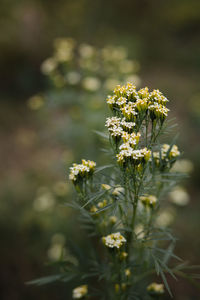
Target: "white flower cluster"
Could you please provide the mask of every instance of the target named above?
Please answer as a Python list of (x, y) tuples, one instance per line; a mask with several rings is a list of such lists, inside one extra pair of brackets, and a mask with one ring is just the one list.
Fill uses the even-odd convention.
[[(140, 82), (139, 77), (135, 74), (138, 70), (138, 62), (127, 59), (128, 54), (125, 48), (119, 47), (106, 46), (100, 49), (88, 44), (84, 43), (79, 44), (77, 41), (71, 38), (57, 38), (54, 43), (54, 48), (53, 55), (45, 60), (41, 65), (41, 69), (44, 74), (50, 77), (55, 86), (61, 87), (68, 86), (80, 87), (87, 92), (96, 92), (103, 89), (112, 90), (117, 83), (122, 78), (126, 80), (134, 79), (136, 82)], [(104, 75), (104, 80), (102, 77), (102, 72)]]
[(122, 127), (124, 131), (128, 131), (128, 132), (132, 131), (136, 124), (135, 122), (126, 122), (125, 118), (123, 118), (121, 122)]
[(165, 285), (156, 283), (152, 283), (147, 287), (147, 291), (151, 293), (154, 293), (159, 295), (164, 293), (164, 286)]
[(135, 123), (133, 122), (126, 122), (125, 119), (123, 119), (116, 117), (106, 118), (106, 123), (105, 125), (108, 129), (112, 137), (121, 139), (120, 138), (122, 137), (123, 141), (125, 141), (125, 142), (129, 141), (130, 144), (135, 145), (138, 143), (140, 135), (139, 132), (137, 135), (134, 133), (129, 134), (128, 132), (131, 132), (133, 129), (135, 125)]
[(72, 167), (70, 167), (70, 170), (69, 179), (75, 182), (79, 179), (86, 177), (86, 178), (91, 175), (93, 174), (96, 164), (94, 161), (86, 160), (83, 159), (82, 162), (82, 164), (78, 164), (74, 163)]
[[(156, 151), (158, 152), (153, 152), (153, 156), (157, 164), (159, 164), (160, 159), (161, 157), (161, 160), (169, 161), (167, 160), (172, 159), (178, 157), (180, 155), (180, 151), (178, 149), (177, 145), (173, 145), (171, 148), (171, 150), (170, 148), (170, 145), (166, 144), (163, 144), (161, 148), (161, 150), (160, 152)], [(170, 150), (170, 151), (169, 152), (169, 148)]]
[(146, 147), (142, 149), (138, 150), (133, 150), (133, 148), (127, 143), (128, 144), (123, 144), (120, 146), (122, 150), (117, 155), (117, 161), (121, 164), (123, 164), (129, 161), (137, 164), (144, 161), (144, 162), (149, 160), (151, 156), (151, 150), (148, 150)]
[(131, 82), (126, 85), (122, 86), (118, 85), (114, 90), (114, 96), (108, 96), (107, 101), (108, 104), (112, 110), (116, 110), (121, 112), (121, 114), (125, 117), (126, 121), (135, 121), (139, 117), (138, 114), (142, 112), (149, 112), (151, 118), (160, 120), (161, 122), (167, 117), (169, 109), (165, 105), (169, 100), (158, 90), (154, 90), (151, 92), (148, 91), (150, 90), (146, 87), (137, 91), (135, 86)]
[(150, 207), (155, 207), (157, 201), (157, 197), (153, 195), (150, 195), (146, 194), (142, 196), (140, 196), (140, 201), (141, 201), (143, 205)]
[(126, 239), (122, 236), (120, 232), (116, 232), (118, 233), (113, 233), (102, 238), (104, 245), (110, 248), (117, 248), (119, 249), (126, 241)]
[(83, 285), (81, 286), (80, 286), (74, 289), (72, 293), (73, 300), (74, 299), (80, 299), (84, 297), (88, 292), (88, 287), (87, 285)]
[(168, 111), (170, 110), (163, 105), (158, 103), (155, 103), (149, 106), (150, 113), (151, 112), (153, 112), (155, 116), (156, 117), (160, 118), (167, 117), (168, 115)]

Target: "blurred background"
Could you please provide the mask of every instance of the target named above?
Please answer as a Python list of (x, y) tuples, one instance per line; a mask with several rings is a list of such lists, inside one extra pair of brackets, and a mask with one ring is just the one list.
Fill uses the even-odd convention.
[[(96, 0), (60, 0), (54, 1), (48, 0), (0, 0), (0, 95), (1, 104), (0, 117), (0, 169), (0, 227), (1, 237), (0, 260), (0, 299), (5, 300), (29, 299), (54, 300), (71, 299), (71, 290), (68, 285), (58, 284), (42, 287), (26, 286), (25, 282), (52, 272), (47, 265), (58, 258), (63, 248), (67, 256), (71, 256), (66, 246), (68, 236), (75, 234), (79, 240), (72, 211), (62, 205), (73, 196), (71, 186), (67, 179), (69, 165), (82, 157), (95, 160), (101, 165), (106, 159), (101, 151), (102, 143), (92, 130), (103, 130), (106, 112), (105, 97), (115, 84), (132, 79), (138, 87), (147, 86), (160, 89), (170, 100), (170, 117), (176, 117), (180, 134), (177, 144), (185, 153), (176, 168), (190, 174), (188, 178), (169, 195), (169, 209), (161, 219), (162, 224), (171, 225), (178, 239), (176, 253), (192, 264), (199, 264), (200, 252), (200, 204), (199, 200), (200, 150), (199, 136), (200, 110), (200, 2), (195, 0), (166, 0), (114, 1)], [(175, 300), (191, 300), (199, 298), (199, 290), (182, 280), (175, 282), (169, 278)]]

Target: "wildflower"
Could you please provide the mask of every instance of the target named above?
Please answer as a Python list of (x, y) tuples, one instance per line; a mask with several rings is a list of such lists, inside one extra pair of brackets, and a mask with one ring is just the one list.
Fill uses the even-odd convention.
[(126, 95), (126, 91), (125, 86), (123, 86), (117, 85), (114, 90), (115, 91), (113, 91), (116, 96), (120, 97)]
[(50, 260), (55, 261), (59, 260), (60, 259), (62, 254), (64, 251), (63, 245), (60, 243), (53, 243), (49, 249), (48, 250), (47, 254)]
[(142, 112), (147, 110), (148, 108), (148, 99), (146, 98), (142, 99), (138, 99), (135, 103), (135, 108), (136, 108), (138, 112)]
[(128, 278), (129, 277), (131, 276), (131, 272), (129, 268), (125, 269), (125, 274)]
[(54, 56), (57, 61), (63, 63), (63, 62), (67, 62), (71, 60), (73, 60), (72, 59), (74, 55), (73, 50), (74, 52), (75, 41), (71, 38), (57, 38), (54, 43), (55, 52)]
[(140, 223), (138, 223), (135, 227), (135, 229), (134, 230), (137, 237), (137, 239), (143, 239), (145, 235), (144, 228), (144, 226)]
[(110, 216), (109, 220), (111, 224), (115, 224), (117, 221), (117, 217), (115, 216)]
[(135, 104), (131, 102), (129, 102), (129, 103), (125, 105), (125, 106), (121, 108), (121, 111), (123, 115), (127, 121), (134, 121), (137, 114), (137, 112), (135, 110)]
[(174, 159), (180, 155), (180, 151), (179, 151), (177, 146), (175, 145), (172, 146), (170, 150), (170, 145), (166, 144), (163, 144), (161, 148), (160, 152), (153, 152), (153, 157), (157, 165), (159, 166), (160, 160), (163, 162), (167, 162), (172, 159)]
[(165, 211), (162, 211), (158, 216), (156, 220), (156, 225), (160, 227), (167, 227), (172, 224), (174, 220), (176, 215), (176, 211), (172, 208), (167, 208), (169, 209), (165, 209)]
[(61, 181), (58, 181), (58, 183), (57, 181), (53, 187), (55, 194), (59, 196), (65, 196), (68, 192), (68, 187), (66, 183)]
[(180, 206), (184, 206), (188, 204), (189, 202), (189, 195), (186, 190), (182, 187), (180, 186), (175, 187), (169, 194), (170, 198), (170, 200), (171, 202), (175, 204)]
[(117, 159), (117, 162), (122, 165), (124, 165), (124, 164), (129, 162), (132, 156), (132, 154), (133, 150), (131, 149), (127, 149), (129, 150), (121, 150), (119, 154), (116, 155)]
[(104, 245), (110, 248), (117, 248), (119, 249), (126, 241), (126, 239), (119, 233), (121, 232), (116, 232), (118, 233), (113, 233), (102, 238)]
[(79, 299), (83, 298), (86, 294), (87, 296), (88, 290), (88, 286), (86, 285), (82, 285), (74, 289), (73, 290), (72, 295), (73, 299)]
[(82, 164), (87, 167), (89, 167), (90, 171), (94, 171), (94, 169), (96, 165), (97, 164), (93, 161), (87, 160), (87, 161), (84, 159), (82, 159)]
[(139, 140), (139, 139), (141, 135), (140, 133), (135, 134), (135, 133), (128, 134), (127, 132), (123, 132), (122, 134), (122, 138), (125, 143), (127, 142), (131, 145), (129, 146), (133, 146), (133, 147), (138, 144)]
[(122, 136), (121, 136), (124, 142), (127, 142), (129, 140), (130, 136), (130, 134), (128, 132), (124, 131), (122, 132)]
[(145, 195), (140, 197), (140, 202), (141, 200), (142, 204), (148, 207), (154, 208), (157, 202), (157, 197), (153, 195), (151, 195), (145, 194)]
[(98, 211), (97, 207), (93, 205), (90, 209), (91, 214), (92, 213), (96, 213)]
[(107, 184), (101, 184), (102, 189), (106, 190), (110, 190), (111, 188), (111, 186)]
[(34, 198), (33, 206), (35, 210), (40, 212), (47, 210), (52, 209), (55, 204), (55, 199), (51, 192), (49, 190), (45, 188), (41, 190), (40, 190), (35, 200)]
[(117, 97), (116, 95), (113, 96), (108, 96), (106, 100), (107, 102), (107, 103), (111, 109), (112, 111), (115, 106)]
[(146, 148), (141, 149), (142, 154), (144, 155), (144, 159), (146, 162), (150, 159), (151, 155), (151, 150), (149, 150), (145, 147)]
[(43, 62), (41, 66), (41, 70), (43, 74), (48, 75), (53, 72), (56, 68), (57, 67), (57, 63), (55, 59), (53, 57), (49, 57), (51, 58), (48, 58)]
[(107, 117), (105, 126), (109, 128), (118, 127), (121, 125), (121, 119), (116, 117), (110, 117), (112, 118), (108, 118)]
[(170, 101), (157, 89), (158, 90), (153, 90), (149, 95), (149, 97), (152, 103), (156, 102), (163, 105), (166, 105), (167, 101), (168, 102)]
[(117, 187), (113, 190), (112, 195), (117, 196), (119, 196), (122, 192), (123, 194), (124, 188), (119, 186), (120, 187)]
[(128, 253), (124, 251), (120, 253), (120, 258), (121, 260), (125, 260), (128, 256)]
[(81, 44), (79, 47), (79, 52), (81, 56), (81, 57), (85, 58), (89, 58), (93, 56), (95, 52), (95, 48), (90, 45), (86, 44)]
[(168, 113), (169, 109), (164, 106), (165, 105), (159, 104), (155, 102), (155, 103), (150, 105), (149, 108), (150, 112), (150, 116), (152, 120), (157, 119), (161, 121), (161, 123), (163, 122), (168, 115)]
[(159, 295), (164, 293), (164, 286), (165, 285), (156, 283), (152, 283), (147, 287), (147, 291), (151, 293)]
[(149, 91), (148, 87), (144, 87), (146, 88), (143, 88), (138, 91), (138, 96), (142, 99), (150, 97), (149, 96)]
[(194, 166), (192, 162), (189, 160), (185, 159), (181, 159), (177, 161), (176, 161), (174, 165), (173, 166), (172, 171), (176, 172), (185, 173), (190, 173), (194, 170)]
[(136, 124), (135, 122), (126, 122), (125, 118), (123, 118), (121, 122), (121, 125), (124, 131), (126, 132), (126, 131), (130, 133), (130, 131), (131, 133)]
[(123, 131), (124, 130), (120, 127), (117, 127), (115, 126), (111, 128), (110, 127), (109, 131), (115, 143), (118, 144), (121, 138)]
[(37, 110), (41, 108), (44, 104), (44, 99), (43, 97), (39, 95), (36, 95), (32, 97), (28, 100), (28, 106), (33, 110)]
[(123, 73), (130, 73), (134, 72), (134, 68), (135, 66), (134, 61), (133, 61), (126, 59), (122, 61), (119, 66), (120, 67), (120, 71)]
[(116, 102), (116, 104), (120, 107), (122, 107), (127, 103), (127, 99), (124, 97), (119, 97)]
[(180, 151), (178, 149), (177, 145), (173, 145), (171, 148), (170, 152), (168, 154), (169, 148), (170, 150), (170, 145), (166, 144), (165, 143), (162, 147), (162, 151), (166, 156), (167, 154), (167, 152), (170, 159), (173, 158), (175, 158), (180, 155)]
[(95, 77), (86, 77), (82, 82), (82, 84), (83, 88), (89, 91), (93, 92), (99, 89), (101, 85), (101, 83), (99, 79)]
[(107, 205), (107, 201), (105, 198), (103, 201), (98, 203), (97, 205), (99, 208), (103, 208)]
[(119, 152), (120, 153), (116, 155), (117, 159), (118, 162), (123, 165), (124, 163), (128, 163), (128, 162), (132, 163), (136, 165), (140, 164), (142, 161), (142, 163), (146, 162), (150, 159), (151, 153), (151, 151), (146, 148), (145, 148), (138, 150), (134, 150), (130, 147), (128, 148), (127, 146), (127, 149), (124, 149)]
[(71, 85), (75, 85), (79, 83), (81, 79), (81, 77), (80, 73), (73, 71), (72, 72), (68, 72), (66, 75), (66, 78), (67, 82)]
[(73, 183), (78, 183), (78, 180), (80, 180), (84, 178), (86, 178), (86, 179), (92, 175), (94, 171), (96, 164), (94, 161), (90, 161), (90, 160), (87, 161), (83, 159), (82, 162), (82, 164), (77, 164), (75, 162), (71, 168), (70, 166), (70, 170), (69, 179), (73, 181)]

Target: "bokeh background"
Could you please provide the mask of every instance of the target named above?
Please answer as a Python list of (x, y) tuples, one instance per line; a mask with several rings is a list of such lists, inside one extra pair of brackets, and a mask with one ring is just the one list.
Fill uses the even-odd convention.
[[(48, 264), (57, 258), (62, 248), (67, 252), (67, 237), (74, 234), (79, 239), (73, 212), (63, 206), (64, 201), (73, 196), (70, 185), (67, 181), (68, 166), (82, 156), (96, 160), (101, 164), (105, 159), (100, 149), (102, 145), (91, 129), (102, 129), (105, 116), (104, 99), (109, 84), (115, 79), (120, 80), (129, 75), (133, 75), (139, 86), (147, 86), (160, 89), (170, 100), (171, 117), (176, 117), (180, 134), (178, 141), (179, 147), (184, 150), (183, 160), (178, 167), (189, 173), (189, 178), (182, 183), (182, 187), (171, 194), (170, 214), (163, 219), (172, 225), (178, 240), (176, 253), (192, 264), (199, 264), (200, 254), (200, 203), (199, 199), (200, 151), (199, 135), (200, 111), (200, 2), (195, 0), (139, 0), (113, 0), (109, 1), (101, 0), (54, 0), (1, 0), (0, 7), (0, 97), (1, 102), (0, 117), (0, 180), (0, 229), (1, 237), (0, 260), (0, 299), (5, 300), (29, 299), (54, 300), (71, 299), (70, 285), (57, 284), (41, 287), (27, 286), (25, 282), (52, 272)], [(108, 57), (115, 57), (115, 64), (120, 60), (123, 67), (123, 59), (133, 61), (133, 68), (128, 75), (118, 70), (102, 79), (105, 74), (100, 62), (98, 68), (92, 66), (85, 76), (90, 79), (85, 88), (79, 84), (71, 86), (60, 83), (59, 77), (53, 81), (41, 71), (41, 64), (55, 52), (55, 38), (71, 37), (79, 44), (89, 44), (101, 51), (108, 46), (126, 54), (120, 58), (109, 49)], [(200, 291), (183, 280), (174, 283), (170, 279), (175, 300), (191, 300), (199, 298)], [(113, 62), (108, 59), (108, 69), (112, 72)], [(100, 79), (105, 81), (102, 89), (98, 88)], [(73, 63), (69, 71), (75, 71)]]

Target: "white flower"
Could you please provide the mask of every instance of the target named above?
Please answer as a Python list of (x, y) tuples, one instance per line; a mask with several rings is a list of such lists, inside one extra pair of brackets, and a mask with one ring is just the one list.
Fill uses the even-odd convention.
[(87, 285), (83, 285), (81, 286), (80, 286), (74, 289), (72, 293), (73, 300), (74, 299), (80, 299), (84, 297), (88, 292), (88, 287)]
[(100, 80), (98, 78), (94, 77), (85, 77), (87, 78), (83, 79), (82, 84), (85, 89), (92, 92), (98, 90), (100, 88), (101, 84)]
[(72, 85), (74, 85), (78, 84), (79, 80), (80, 82), (81, 77), (79, 73), (74, 71), (72, 72), (68, 72), (66, 75), (67, 82)]
[(126, 239), (119, 233), (121, 232), (116, 232), (118, 233), (113, 233), (102, 238), (103, 242), (105, 245), (106, 246), (110, 248), (120, 248), (126, 241)]
[(189, 202), (189, 195), (185, 189), (180, 186), (175, 187), (169, 194), (170, 198), (170, 201), (177, 205), (182, 206), (184, 206), (188, 204)]

